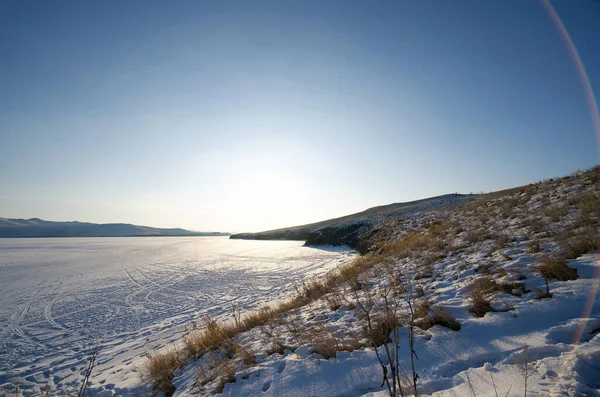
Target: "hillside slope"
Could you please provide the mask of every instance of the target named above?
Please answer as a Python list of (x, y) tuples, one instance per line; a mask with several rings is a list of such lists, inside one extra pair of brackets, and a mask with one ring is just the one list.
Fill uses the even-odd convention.
[(210, 232), (196, 232), (178, 228), (157, 228), (119, 223), (99, 224), (75, 221), (67, 222), (62, 222), (48, 221), (37, 218), (25, 219), (18, 219), (0, 218), (0, 238), (35, 237), (112, 237), (145, 236), (226, 236), (230, 234), (226, 233)]
[(360, 241), (386, 220), (400, 216), (409, 216), (413, 214), (459, 204), (471, 200), (473, 196), (460, 194), (450, 194), (403, 203), (397, 203), (369, 208), (362, 212), (310, 224), (254, 233), (242, 233), (231, 235), (232, 239), (282, 240), (299, 240), (306, 241), (306, 245), (344, 245), (361, 250)]
[[(226, 322), (205, 321), (206, 330), (192, 330), (182, 338), (183, 346), (151, 355), (142, 373), (158, 388), (174, 395), (272, 396), (331, 395), (382, 397), (393, 394), (392, 386), (402, 395), (471, 396), (600, 396), (600, 374), (600, 263), (598, 233), (600, 222), (600, 166), (590, 170), (484, 196), (478, 201), (387, 219), (367, 241), (371, 252), (320, 277), (304, 281), (290, 298)], [(171, 360), (173, 367), (159, 365)]]

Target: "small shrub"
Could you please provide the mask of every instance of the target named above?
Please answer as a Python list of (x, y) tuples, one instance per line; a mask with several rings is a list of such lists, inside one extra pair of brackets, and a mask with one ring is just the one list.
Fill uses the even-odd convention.
[(491, 306), (489, 301), (484, 296), (479, 293), (472, 292), (469, 296), (471, 300), (471, 305), (469, 308), (469, 312), (473, 314), (478, 317), (483, 317), (488, 312), (494, 311)]
[(256, 359), (255, 355), (251, 349), (249, 348), (241, 348), (239, 351), (239, 355), (241, 360), (244, 365), (255, 365), (256, 363)]
[(567, 206), (563, 205), (553, 205), (548, 207), (547, 207), (543, 210), (543, 214), (550, 219), (551, 222), (557, 222), (567, 215), (568, 210)]
[(338, 289), (335, 289), (333, 292), (324, 296), (324, 300), (328, 303), (327, 304), (331, 311), (336, 311), (345, 304), (345, 300), (344, 297)]
[(417, 286), (415, 289), (416, 298), (420, 298), (424, 297), (425, 293), (423, 287), (421, 286)]
[(281, 340), (277, 338), (273, 338), (271, 342), (271, 346), (268, 348), (266, 352), (269, 356), (276, 353), (282, 355), (283, 355), (286, 347), (285, 346)]
[(337, 350), (335, 344), (336, 340), (333, 338), (327, 338), (314, 343), (313, 346), (314, 351), (322, 356), (326, 359), (335, 358)]
[(543, 278), (547, 280), (556, 279), (561, 281), (576, 280), (578, 277), (577, 270), (572, 268), (568, 267), (565, 260), (547, 256), (540, 259), (539, 262), (538, 269)]
[(537, 253), (541, 251), (541, 245), (540, 240), (534, 240), (529, 243), (527, 252), (528, 251), (530, 253)]
[(342, 339), (331, 334), (327, 336), (319, 338), (313, 342), (313, 348), (315, 352), (321, 355), (326, 359), (335, 358), (338, 351), (347, 351), (351, 352), (360, 349), (362, 346), (356, 337), (352, 337), (348, 339)]
[(433, 304), (430, 300), (426, 299), (419, 301), (415, 304), (414, 313), (414, 318), (417, 319), (427, 317), (431, 307)]
[(228, 365), (230, 366), (226, 366), (224, 373), (220, 378), (217, 386), (215, 389), (215, 393), (220, 394), (222, 393), (226, 384), (235, 382), (236, 380), (235, 372), (233, 366)]
[(295, 316), (289, 313), (284, 318), (283, 314), (280, 318), (283, 324), (286, 329), (294, 338), (299, 339), (302, 334), (302, 328), (299, 319)]
[(175, 389), (172, 383), (174, 375), (173, 370), (184, 362), (184, 357), (181, 351), (175, 348), (161, 352), (151, 352), (146, 355), (147, 360), (141, 370), (142, 376), (147, 377), (153, 380), (156, 389), (160, 390), (169, 396), (173, 393)]
[(541, 300), (541, 299), (552, 298), (552, 293), (550, 293), (548, 287), (545, 291), (539, 288), (534, 286), (534, 290), (536, 293), (536, 299)]
[(532, 218), (528, 218), (523, 221), (524, 226), (528, 227), (531, 232), (531, 233), (535, 234), (543, 232), (546, 230), (547, 225), (541, 218), (537, 217), (530, 217)]
[(436, 325), (440, 325), (455, 331), (461, 330), (461, 326), (451, 314), (442, 306), (437, 306), (439, 307), (434, 308), (430, 317), (432, 322)]
[(424, 330), (426, 330), (436, 325), (440, 325), (455, 331), (461, 330), (461, 325), (456, 320), (445, 308), (441, 306), (437, 306), (431, 310), (431, 314), (427, 314), (426, 316), (415, 321), (415, 325)]
[(371, 340), (375, 347), (380, 346), (391, 341), (390, 340), (389, 335), (395, 329), (401, 326), (400, 319), (392, 313), (380, 313), (379, 315), (375, 316), (372, 321), (372, 331), (365, 327), (363, 333), (367, 338)]
[(494, 245), (495, 250), (498, 250), (504, 248), (508, 245), (510, 241), (510, 237), (505, 233), (499, 233), (495, 238), (495, 247)]
[(434, 273), (434, 267), (430, 265), (429, 266), (425, 266), (420, 269), (418, 273), (414, 276), (414, 279), (417, 280), (433, 277)]
[(200, 364), (197, 369), (197, 371), (198, 383), (202, 386), (203, 386), (216, 379), (218, 375), (216, 371), (214, 371), (214, 367), (208, 366), (210, 365)]
[(469, 308), (469, 312), (479, 317), (483, 317), (488, 312), (494, 311), (491, 306), (489, 301), (485, 296), (498, 290), (498, 285), (494, 280), (489, 277), (482, 277), (474, 282), (469, 291), (469, 298), (471, 301), (471, 305)]
[(473, 229), (469, 230), (465, 233), (465, 237), (466, 241), (470, 244), (472, 244), (490, 239), (494, 238), (493, 237), (489, 231), (485, 228), (480, 228), (478, 229)]
[(474, 281), (470, 288), (470, 292), (474, 291), (483, 294), (490, 294), (497, 291), (498, 287), (496, 281), (489, 276), (484, 276)]
[(512, 283), (496, 283), (497, 289), (500, 292), (506, 293), (515, 296), (519, 297), (528, 292), (530, 290), (526, 290), (524, 286), (524, 283), (514, 282)]
[(560, 245), (564, 252), (564, 259), (575, 259), (584, 254), (598, 249), (599, 242), (598, 241), (598, 237), (592, 230), (583, 235), (565, 240)]
[(591, 192), (587, 192), (580, 195), (579, 200), (579, 208), (580, 216), (587, 218), (592, 224), (592, 219), (591, 215), (600, 215), (600, 200), (597, 195)]
[(514, 259), (505, 253), (504, 252), (500, 252), (501, 257), (506, 261), (510, 261), (514, 260)]

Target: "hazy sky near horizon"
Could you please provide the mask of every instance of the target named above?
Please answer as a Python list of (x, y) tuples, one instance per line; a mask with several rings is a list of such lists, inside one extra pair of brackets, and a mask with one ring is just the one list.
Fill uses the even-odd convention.
[[(301, 224), (349, 214), (377, 205), (406, 201), (458, 191), (464, 193), (497, 190), (565, 174), (599, 163), (590, 110), (580, 80), (558, 31), (539, 2), (531, 0), (481, 1), (133, 1), (0, 1), (0, 216), (100, 222), (123, 222), (163, 227), (183, 227), (196, 230), (255, 231)], [(593, 0), (551, 1), (575, 44), (588, 73), (596, 100), (600, 100), (600, 2)]]

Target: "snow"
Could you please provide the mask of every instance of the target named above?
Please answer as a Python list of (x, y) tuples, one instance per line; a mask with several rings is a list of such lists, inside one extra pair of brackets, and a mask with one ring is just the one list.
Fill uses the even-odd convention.
[[(524, 396), (527, 379), (527, 396), (600, 396), (600, 254), (590, 248), (569, 257), (568, 266), (577, 270), (578, 279), (566, 281), (549, 280), (550, 299), (538, 293), (546, 288), (538, 266), (545, 256), (558, 258), (566, 252), (567, 243), (582, 237), (597, 239), (600, 220), (600, 175), (597, 170), (543, 182), (458, 207), (435, 207), (388, 220), (379, 226), (373, 264), (356, 281), (333, 286), (327, 295), (232, 338), (239, 349), (228, 353), (218, 349), (188, 360), (173, 372), (174, 397), (211, 395), (222, 390), (223, 396), (361, 396), (382, 397), (389, 394), (382, 382), (382, 367), (376, 356), (377, 351), (388, 366), (384, 346), (374, 349), (364, 330), (365, 318), (354, 298), (372, 292), (374, 314), (383, 313), (383, 292), (392, 285), (403, 285), (396, 309), (400, 315), (399, 361), (405, 395), (412, 395), (412, 375), (408, 339), (406, 291), (414, 291), (417, 298), (413, 303), (433, 317), (434, 313), (448, 313), (461, 325), (457, 332), (441, 325), (415, 329), (414, 345), (418, 390), (422, 396)], [(101, 348), (90, 391), (91, 396), (161, 395), (144, 379), (140, 379), (138, 369), (147, 362), (144, 354), (156, 348), (177, 346), (204, 314), (230, 320), (233, 305), (251, 311), (269, 301), (292, 297), (296, 292), (291, 284), (311, 276), (320, 276), (355, 257), (355, 253), (346, 249), (301, 247), (301, 243), (233, 240), (214, 238), (160, 239), (109, 239), (28, 241), (0, 241), (0, 282), (6, 287), (0, 311), (3, 332), (0, 344), (0, 382), (6, 389), (16, 382), (26, 387), (25, 394), (48, 383), (64, 392), (78, 385), (89, 353), (97, 339)], [(493, 310), (479, 318), (470, 312), (473, 288), (480, 282), (495, 289), (484, 293)], [(233, 370), (234, 382), (229, 375), (208, 379), (203, 371), (224, 374)], [(241, 360), (243, 350), (254, 353), (255, 362)], [(332, 356), (326, 348), (344, 346)]]
[[(530, 296), (524, 300), (512, 302), (516, 310), (508, 312), (487, 313), (483, 318), (475, 318), (468, 313), (465, 299), (450, 300), (445, 306), (463, 326), (460, 331), (454, 332), (438, 325), (417, 334), (415, 348), (419, 358), (415, 366), (421, 380), (420, 392), (439, 396), (454, 396), (471, 395), (469, 381), (476, 396), (495, 396), (495, 391), (491, 384), (492, 377), (500, 395), (518, 396), (523, 394), (523, 378), (515, 366), (515, 359), (526, 345), (529, 359), (532, 364), (532, 373), (529, 379), (528, 395), (588, 395), (597, 396), (600, 385), (600, 312), (597, 306), (590, 318), (580, 318), (588, 293), (597, 283), (589, 271), (599, 259), (598, 253), (591, 253), (569, 263), (582, 274), (578, 280), (566, 282), (554, 282), (551, 286), (555, 299), (537, 300)], [(389, 394), (381, 388), (381, 370), (372, 348), (364, 348), (351, 352), (339, 352), (336, 358), (325, 359), (316, 353), (311, 353), (311, 345), (299, 345), (294, 352), (288, 350), (281, 356), (277, 354), (262, 358), (256, 366), (238, 374), (236, 382), (225, 384), (224, 396), (385, 396)], [(328, 315), (322, 315), (326, 310), (321, 304), (301, 311), (302, 322), (308, 325), (319, 323), (324, 324), (333, 332), (346, 329), (357, 323), (353, 311), (342, 308)], [(193, 387), (193, 368), (176, 383), (176, 396), (185, 396), (198, 389)], [(259, 332), (253, 331), (239, 341), (260, 351), (261, 347)], [(453, 292), (457, 297), (465, 294), (460, 287)], [(406, 358), (401, 362), (404, 369), (411, 368)], [(401, 328), (401, 338), (406, 340), (406, 330)], [(442, 286), (443, 282), (434, 282), (433, 287)], [(405, 353), (408, 346), (401, 346), (400, 350)]]
[(332, 268), (353, 258), (356, 253), (344, 248), (325, 247), (320, 249), (303, 247), (301, 242), (232, 240), (222, 237), (149, 237), (145, 238), (89, 238), (1, 239), (0, 247), (0, 386), (13, 392), (17, 383), (24, 396), (35, 395), (48, 384), (54, 396), (78, 390), (93, 347), (99, 345), (97, 364), (92, 373), (89, 395), (149, 395), (149, 386), (141, 381), (137, 371), (148, 351), (179, 340), (204, 315), (208, 314), (216, 318), (229, 314), (233, 307), (245, 310), (259, 307), (265, 302), (291, 294), (292, 284), (306, 277), (319, 275)]
[[(523, 394), (523, 378), (515, 366), (515, 355), (528, 345), (528, 355), (533, 367), (528, 389), (529, 396), (548, 395), (599, 395), (600, 381), (600, 312), (597, 307), (590, 318), (578, 318), (590, 291), (598, 280), (582, 278), (553, 286), (555, 295), (565, 297), (541, 300), (530, 299), (516, 306), (516, 313), (489, 313), (483, 318), (473, 318), (457, 300), (456, 306), (445, 306), (455, 314), (463, 329), (455, 333), (438, 325), (418, 335), (415, 349), (418, 353), (417, 370), (421, 379), (421, 392), (438, 396), (456, 396), (471, 395), (467, 375), (476, 396), (496, 396), (491, 383), (491, 374), (500, 395), (518, 396)], [(336, 358), (325, 359), (315, 353), (308, 355), (309, 347), (301, 345), (299, 355), (289, 351), (283, 356), (274, 355), (246, 374), (238, 374), (236, 382), (226, 384), (223, 395), (228, 396), (387, 396), (387, 390), (381, 392), (381, 370), (371, 347), (352, 352), (339, 352)], [(571, 262), (572, 266), (582, 269), (591, 267), (600, 258), (596, 252)], [(337, 321), (327, 319), (333, 330), (346, 328)], [(308, 319), (321, 311), (316, 307), (303, 313)], [(188, 395), (190, 388), (183, 388), (176, 396)], [(402, 363), (403, 369), (411, 368), (406, 358)], [(576, 345), (578, 332), (582, 334), (581, 342)], [(400, 346), (401, 352), (406, 352), (407, 346)]]
[[(426, 330), (416, 329), (414, 349), (418, 356), (415, 364), (420, 395), (451, 396), (523, 396), (525, 385), (523, 368), (527, 368), (527, 396), (600, 396), (600, 299), (597, 293), (600, 280), (600, 253), (593, 251), (568, 261), (570, 267), (577, 269), (579, 279), (567, 281), (550, 280), (549, 286), (553, 298), (539, 300), (535, 288), (544, 289), (544, 282), (537, 268), (538, 259), (561, 254), (560, 243), (592, 231), (597, 239), (598, 215), (586, 220), (582, 208), (588, 199), (595, 203), (600, 197), (597, 183), (591, 182), (590, 171), (533, 186), (528, 193), (516, 192), (457, 210), (445, 208), (431, 210), (392, 220), (380, 238), (391, 242), (439, 223), (455, 222), (454, 231), (446, 236), (443, 254), (425, 248), (404, 257), (389, 255), (364, 276), (376, 295), (389, 285), (389, 268), (415, 290), (420, 289), (435, 308), (442, 307), (460, 323), (461, 329), (455, 332), (438, 324)], [(382, 368), (363, 331), (364, 321), (358, 308), (347, 305), (332, 309), (324, 298), (283, 316), (276, 323), (255, 328), (236, 337), (234, 341), (256, 353), (256, 364), (235, 366), (235, 382), (224, 383), (223, 396), (363, 396), (382, 397), (390, 394), (382, 383)], [(224, 357), (217, 351), (205, 355), (200, 361), (189, 363), (177, 372), (173, 381), (176, 396), (213, 395), (221, 383), (218, 379), (202, 385), (198, 375), (198, 365), (217, 365)], [(470, 313), (469, 291), (474, 282), (488, 277), (496, 283), (523, 283), (524, 292), (500, 290), (490, 295), (492, 311), (479, 318)], [(332, 335), (348, 341), (354, 337), (362, 346), (357, 351), (338, 351), (336, 357), (326, 358), (318, 353), (318, 343), (328, 343)], [(400, 368), (411, 378), (407, 327), (400, 327)], [(286, 348), (283, 354), (266, 354), (273, 340), (280, 340)], [(558, 220), (553, 220), (548, 207), (566, 205)], [(353, 298), (349, 285), (344, 285), (336, 292), (352, 302)], [(431, 267), (432, 277), (414, 278), (425, 267)], [(538, 241), (541, 252), (531, 252), (530, 245)], [(477, 237), (476, 230), (482, 230), (491, 236)], [(405, 393), (413, 395), (408, 383), (403, 385)], [(401, 306), (401, 314), (407, 315), (407, 306)], [(387, 365), (383, 348), (378, 350)], [(588, 197), (579, 204), (575, 197)]]

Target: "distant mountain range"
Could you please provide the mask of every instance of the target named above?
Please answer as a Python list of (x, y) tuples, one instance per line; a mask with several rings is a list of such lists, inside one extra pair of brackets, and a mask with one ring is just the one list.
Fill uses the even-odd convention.
[(37, 218), (25, 219), (16, 219), (0, 218), (0, 238), (35, 237), (117, 237), (152, 236), (229, 236), (231, 233), (209, 232), (199, 232), (191, 231), (179, 228), (157, 228), (120, 223), (99, 224), (75, 221), (63, 222), (48, 221)]

